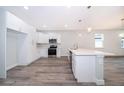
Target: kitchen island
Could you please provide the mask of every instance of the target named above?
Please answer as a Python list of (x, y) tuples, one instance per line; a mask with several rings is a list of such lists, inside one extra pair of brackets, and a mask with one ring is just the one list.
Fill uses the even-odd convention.
[(75, 49), (69, 49), (69, 52), (71, 56), (70, 57), (71, 60), (70, 60), (72, 63), (72, 70), (74, 75), (77, 80), (77, 82), (92, 82), (97, 84), (95, 85), (104, 85), (104, 56), (107, 55), (115, 55), (111, 53), (107, 53), (99, 51), (86, 49), (79, 49), (73, 50)]

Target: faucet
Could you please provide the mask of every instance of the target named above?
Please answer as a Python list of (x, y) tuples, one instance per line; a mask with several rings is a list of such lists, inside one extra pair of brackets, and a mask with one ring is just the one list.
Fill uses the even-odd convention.
[(78, 48), (78, 43), (77, 43), (75, 44), (74, 45), (74, 50), (78, 49), (79, 47)]

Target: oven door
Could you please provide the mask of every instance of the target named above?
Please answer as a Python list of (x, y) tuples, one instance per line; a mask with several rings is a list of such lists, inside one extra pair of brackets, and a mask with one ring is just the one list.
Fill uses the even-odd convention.
[(56, 55), (56, 48), (49, 48), (48, 51), (48, 56), (51, 55)]

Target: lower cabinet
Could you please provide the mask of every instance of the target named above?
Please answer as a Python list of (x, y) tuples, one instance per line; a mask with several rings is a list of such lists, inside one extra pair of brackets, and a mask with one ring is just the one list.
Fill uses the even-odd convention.
[[(76, 55), (72, 54), (72, 70), (75, 77), (76, 80), (77, 78), (77, 82), (90, 82), (94, 83), (93, 82), (97, 84), (98, 85), (104, 85), (103, 74), (103, 57), (98, 57), (95, 55), (85, 55), (87, 56), (83, 55), (84, 56)], [(100, 65), (99, 63), (100, 61)]]

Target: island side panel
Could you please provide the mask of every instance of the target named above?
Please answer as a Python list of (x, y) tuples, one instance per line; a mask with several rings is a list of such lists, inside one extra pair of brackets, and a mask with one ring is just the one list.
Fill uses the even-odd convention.
[(104, 56), (102, 55), (97, 55), (96, 58), (96, 84), (99, 85), (104, 85)]
[(95, 63), (96, 59), (95, 58), (97, 57), (93, 56), (87, 55), (82, 55), (80, 56), (74, 56), (74, 63), (75, 61), (74, 65), (75, 69), (74, 67), (74, 73), (76, 74), (74, 74), (77, 79), (78, 82), (95, 82), (96, 78), (96, 73), (95, 75), (96, 71), (95, 73), (96, 69), (95, 71), (96, 61)]

